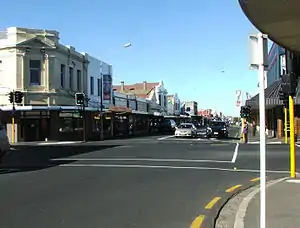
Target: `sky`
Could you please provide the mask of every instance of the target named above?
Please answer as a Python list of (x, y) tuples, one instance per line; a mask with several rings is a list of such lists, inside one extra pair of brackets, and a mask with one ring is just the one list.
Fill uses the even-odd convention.
[[(10, 26), (59, 30), (62, 44), (75, 46), (78, 51), (86, 52), (93, 56), (113, 65), (113, 72), (114, 84), (118, 84), (122, 81), (129, 84), (145, 81), (150, 82), (162, 81), (169, 94), (177, 93), (181, 100), (197, 100), (199, 108), (211, 108), (222, 112), (226, 115), (238, 115), (239, 111), (236, 105), (236, 90), (241, 90), (252, 95), (256, 95), (258, 76), (257, 72), (249, 70), (248, 36), (257, 32), (242, 11), (237, 0), (189, 0), (185, 1), (177, 0), (87, 0), (83, 1), (57, 0), (46, 1), (34, 0), (23, 1), (19, 0), (12, 0), (1, 3), (1, 12), (0, 29), (4, 29)], [(124, 43), (132, 43), (131, 48), (124, 48)]]

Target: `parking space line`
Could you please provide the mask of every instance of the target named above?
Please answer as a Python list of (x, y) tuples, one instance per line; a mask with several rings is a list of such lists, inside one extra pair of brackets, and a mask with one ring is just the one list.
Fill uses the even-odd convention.
[(240, 185), (238, 185), (233, 186), (229, 188), (224, 192), (230, 193), (239, 188), (243, 186), (239, 184)]
[(258, 178), (254, 178), (249, 181), (251, 182), (255, 182), (260, 180), (260, 177), (256, 177)]
[(196, 217), (193, 221), (190, 227), (191, 228), (201, 228), (201, 226), (205, 218), (205, 217), (204, 215), (200, 215)]
[(237, 157), (238, 153), (239, 143), (236, 143), (236, 145), (233, 155), (231, 162), (234, 163), (236, 162)]
[(232, 192), (237, 189), (243, 186), (240, 184), (236, 184), (238, 185), (235, 185), (225, 190), (227, 191), (224, 192), (230, 193), (228, 192)]
[(205, 207), (205, 209), (209, 209), (213, 208), (213, 206), (222, 198), (220, 197), (214, 197)]

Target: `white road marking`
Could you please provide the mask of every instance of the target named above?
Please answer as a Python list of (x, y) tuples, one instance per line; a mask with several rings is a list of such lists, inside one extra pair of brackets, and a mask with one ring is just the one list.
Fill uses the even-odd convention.
[(174, 138), (176, 136), (174, 135), (170, 135), (172, 136), (167, 136), (159, 138), (158, 139), (158, 140), (162, 140), (170, 138)]
[(231, 163), (235, 163), (237, 158), (238, 153), (239, 143), (236, 143), (236, 145), (233, 156), (231, 162)]
[(42, 142), (37, 144), (40, 145), (57, 145), (57, 144), (61, 145), (68, 144), (80, 143), (83, 141), (63, 141), (59, 142)]
[(141, 161), (160, 162), (182, 162), (201, 163), (231, 163), (231, 161), (217, 160), (204, 160), (194, 159), (196, 160), (190, 159), (170, 159), (160, 158), (162, 159), (154, 158), (55, 158), (57, 159), (52, 159), (50, 160), (57, 161), (63, 160), (68, 161)]
[[(116, 164), (60, 164), (59, 167), (90, 167), (111, 168), (138, 168), (167, 169), (179, 169), (200, 170), (213, 170), (218, 171), (239, 172), (243, 172), (258, 173), (261, 171), (259, 170), (243, 169), (233, 170), (235, 169), (217, 168), (212, 167), (182, 166), (178, 166), (158, 165), (140, 165)], [(273, 170), (268, 170), (265, 172), (269, 173), (288, 174), (289, 172), (290, 171), (285, 171), (277, 170), (279, 171)]]
[[(244, 228), (244, 218), (246, 214), (247, 209), (250, 202), (255, 196), (256, 194), (260, 192), (260, 187), (258, 187), (251, 192), (245, 197), (240, 205), (239, 204), (238, 210), (236, 214), (234, 225), (234, 228)], [(268, 188), (269, 187), (283, 181), (287, 179), (287, 176), (286, 178), (282, 178), (274, 181), (269, 182), (266, 187)]]
[(300, 180), (298, 179), (288, 179), (290, 180), (286, 180), (286, 182), (291, 183), (300, 183)]

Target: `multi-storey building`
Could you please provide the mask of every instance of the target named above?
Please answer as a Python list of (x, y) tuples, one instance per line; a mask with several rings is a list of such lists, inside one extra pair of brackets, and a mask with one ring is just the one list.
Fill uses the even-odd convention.
[(87, 91), (87, 95), (89, 99), (88, 106), (100, 109), (102, 103), (104, 109), (108, 109), (112, 104), (113, 91), (112, 90), (112, 65), (111, 65), (91, 56), (84, 52), (85, 57), (89, 63), (88, 66)]
[[(77, 51), (71, 46), (65, 46), (59, 43), (59, 32), (52, 30), (31, 29), (11, 27), (0, 33), (0, 104), (2, 110), (12, 110), (12, 106), (8, 101), (7, 93), (14, 90), (18, 90), (23, 92), (24, 96), (22, 104), (18, 105), (14, 114), (16, 121), (15, 139), (19, 140), (39, 140), (50, 139), (72, 127), (73, 130), (77, 125), (79, 121), (67, 120), (77, 115), (66, 110), (78, 110), (74, 105), (74, 95), (77, 91), (86, 93), (87, 89), (87, 72), (88, 62), (84, 55)], [(12, 111), (6, 113), (8, 137), (12, 136), (10, 121)]]
[(268, 87), (274, 83), (276, 81), (280, 79), (280, 76), (284, 75), (286, 72), (285, 50), (285, 49), (281, 47), (275, 43), (273, 43), (270, 49), (268, 56), (268, 64), (267, 81), (267, 85)]

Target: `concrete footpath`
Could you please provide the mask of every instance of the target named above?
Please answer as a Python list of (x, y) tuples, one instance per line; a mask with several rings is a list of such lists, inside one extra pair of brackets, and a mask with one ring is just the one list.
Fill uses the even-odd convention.
[[(300, 179), (296, 180), (288, 179), (268, 187), (266, 193), (266, 223), (268, 228), (293, 228), (300, 227)], [(260, 211), (260, 201), (259, 192), (250, 202), (248, 206), (244, 220), (244, 228), (254, 228), (259, 227), (260, 217), (259, 213)]]
[[(267, 182), (266, 195), (266, 228), (293, 228), (300, 227), (300, 179), (281, 178)], [(241, 192), (226, 203), (220, 213), (216, 221), (215, 228), (260, 228), (260, 189), (258, 185)]]

